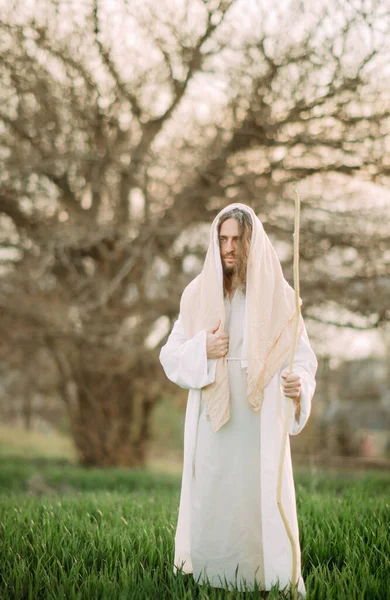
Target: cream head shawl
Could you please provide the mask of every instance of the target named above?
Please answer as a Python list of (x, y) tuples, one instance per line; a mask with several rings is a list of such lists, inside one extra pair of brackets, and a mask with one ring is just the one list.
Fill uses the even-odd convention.
[[(218, 232), (219, 219), (225, 212), (238, 208), (249, 213), (252, 221), (252, 235), (247, 265), (246, 298), (241, 366), (247, 370), (247, 399), (251, 407), (256, 411), (260, 410), (263, 399), (264, 389), (289, 355), (292, 348), (294, 336), (294, 318), (296, 314), (293, 289), (284, 278), (278, 257), (259, 219), (251, 208), (241, 203), (227, 205), (215, 218), (211, 227), (210, 242), (202, 271), (183, 291), (180, 306), (180, 313), (186, 335), (189, 339), (202, 330), (214, 328), (220, 323), (217, 333), (225, 330), (225, 313), (222, 266), (219, 247)], [(211, 420), (213, 431), (217, 431), (230, 419), (230, 408), (227, 361), (225, 356), (217, 360), (215, 381), (202, 389), (202, 396), (206, 403), (207, 413)], [(298, 335), (303, 332), (303, 320), (300, 315)]]

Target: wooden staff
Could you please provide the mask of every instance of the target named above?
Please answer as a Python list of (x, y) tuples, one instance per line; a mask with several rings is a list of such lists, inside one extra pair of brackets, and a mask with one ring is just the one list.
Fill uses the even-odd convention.
[[(292, 531), (282, 504), (281, 494), (282, 492), (282, 478), (283, 468), (287, 443), (288, 427), (294, 402), (292, 398), (288, 398), (288, 405), (287, 414), (284, 425), (278, 475), (277, 500), (278, 507), (290, 541), (292, 550), (292, 575), (291, 579), (293, 586), (293, 596), (294, 600), (297, 598), (297, 550)], [(300, 293), (299, 284), (299, 235), (300, 213), (300, 199), (295, 184), (292, 184), (296, 195), (295, 204), (294, 248), (294, 260), (293, 264), (294, 276), (295, 305), (296, 309), (295, 322), (295, 330), (289, 365), (289, 373), (293, 372), (293, 366), (296, 348), (298, 340), (298, 329), (301, 312), (299, 298)]]

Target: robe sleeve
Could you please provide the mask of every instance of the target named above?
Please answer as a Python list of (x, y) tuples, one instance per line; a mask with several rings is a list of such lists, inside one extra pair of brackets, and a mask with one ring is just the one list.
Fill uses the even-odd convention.
[(188, 339), (185, 334), (181, 319), (179, 315), (165, 345), (161, 349), (159, 359), (167, 376), (172, 382), (185, 389), (200, 389), (211, 383), (215, 380), (216, 367), (217, 359), (208, 359), (206, 349), (207, 334), (206, 330), (202, 330), (192, 338)]
[[(295, 415), (297, 407), (294, 401), (294, 403), (288, 428), (289, 435), (296, 435), (300, 433), (306, 424), (310, 415), (312, 398), (316, 387), (315, 375), (317, 370), (318, 364), (316, 357), (311, 347), (305, 327), (297, 344), (294, 362), (293, 371), (301, 376), (301, 393), (300, 404), (301, 408), (299, 418)], [(285, 414), (287, 414), (288, 404), (289, 400), (283, 394), (284, 408)], [(282, 365), (280, 373), (289, 366), (289, 360)]]

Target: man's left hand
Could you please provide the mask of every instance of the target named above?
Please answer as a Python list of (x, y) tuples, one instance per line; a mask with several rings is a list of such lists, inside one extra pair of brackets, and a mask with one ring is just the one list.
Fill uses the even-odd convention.
[(286, 368), (281, 374), (282, 382), (282, 387), (284, 395), (293, 399), (298, 406), (300, 400), (301, 390), (301, 377), (293, 372), (289, 372)]

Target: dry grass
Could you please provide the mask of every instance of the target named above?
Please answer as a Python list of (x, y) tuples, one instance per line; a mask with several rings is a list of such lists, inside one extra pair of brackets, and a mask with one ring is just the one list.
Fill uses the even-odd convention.
[(24, 428), (13, 425), (12, 426), (0, 425), (0, 456), (13, 456), (31, 458), (31, 456), (38, 457), (58, 459), (66, 459), (72, 462), (76, 462), (77, 458), (76, 451), (72, 439), (55, 431), (40, 432), (36, 431), (26, 431)]

